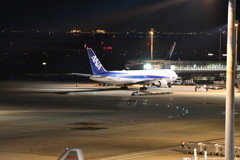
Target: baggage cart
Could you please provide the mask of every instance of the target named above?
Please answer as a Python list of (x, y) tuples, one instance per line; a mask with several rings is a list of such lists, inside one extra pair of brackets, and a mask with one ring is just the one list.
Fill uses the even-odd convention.
[(240, 156), (240, 147), (236, 146), (235, 147), (235, 156), (238, 157)]
[(223, 145), (218, 145), (218, 155), (221, 156), (225, 156), (225, 146)]
[(193, 154), (194, 152), (194, 148), (196, 148), (198, 154), (202, 154), (203, 153), (203, 149), (202, 145), (204, 145), (202, 143), (194, 142), (188, 142), (190, 143), (186, 143), (185, 150), (187, 154)]
[(218, 144), (214, 143), (205, 143), (204, 142), (203, 147), (204, 152), (206, 149), (207, 153), (207, 154), (212, 155), (218, 155)]

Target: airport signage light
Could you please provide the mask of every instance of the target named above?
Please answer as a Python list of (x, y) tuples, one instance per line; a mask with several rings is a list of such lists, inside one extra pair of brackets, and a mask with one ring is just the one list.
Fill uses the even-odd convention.
[(112, 47), (108, 46), (110, 47), (103, 47), (104, 50), (112, 50), (114, 48)]
[(153, 65), (149, 63), (145, 63), (147, 64), (144, 64), (144, 69), (148, 70), (153, 69)]
[(208, 56), (213, 56), (215, 54), (211, 53), (208, 53)]
[(236, 21), (235, 26), (236, 27), (238, 27), (238, 23), (240, 22)]

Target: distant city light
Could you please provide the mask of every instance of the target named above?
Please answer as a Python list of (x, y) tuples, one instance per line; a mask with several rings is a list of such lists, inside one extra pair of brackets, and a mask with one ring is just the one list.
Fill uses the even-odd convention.
[(43, 67), (44, 66), (48, 64), (46, 62), (42, 62)]
[(71, 33), (81, 33), (81, 30), (75, 29), (74, 29), (69, 32)]
[(104, 30), (98, 30), (100, 29), (96, 30), (96, 33), (106, 33), (106, 31)]

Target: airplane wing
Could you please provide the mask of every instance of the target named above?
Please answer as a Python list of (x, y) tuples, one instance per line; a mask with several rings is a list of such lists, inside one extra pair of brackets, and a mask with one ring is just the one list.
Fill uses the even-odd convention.
[(54, 76), (65, 75), (63, 74), (27, 74), (25, 75), (32, 76)]
[(157, 78), (159, 79), (149, 79), (138, 81), (137, 84), (148, 84), (152, 82), (162, 80), (162, 78)]
[(26, 74), (29, 76), (59, 76), (66, 75), (70, 76), (75, 75), (77, 76), (88, 77), (92, 76), (92, 74), (88, 74), (78, 73), (61, 73), (59, 74)]

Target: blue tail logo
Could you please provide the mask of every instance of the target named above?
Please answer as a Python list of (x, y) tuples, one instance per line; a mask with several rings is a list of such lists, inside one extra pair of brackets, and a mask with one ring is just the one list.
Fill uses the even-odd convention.
[(87, 48), (87, 50), (91, 66), (93, 74), (100, 74), (106, 72), (106, 71), (97, 57), (91, 48)]
[(102, 66), (100, 62), (96, 56), (93, 56), (91, 57), (92, 61), (98, 69), (99, 70), (100, 70)]

